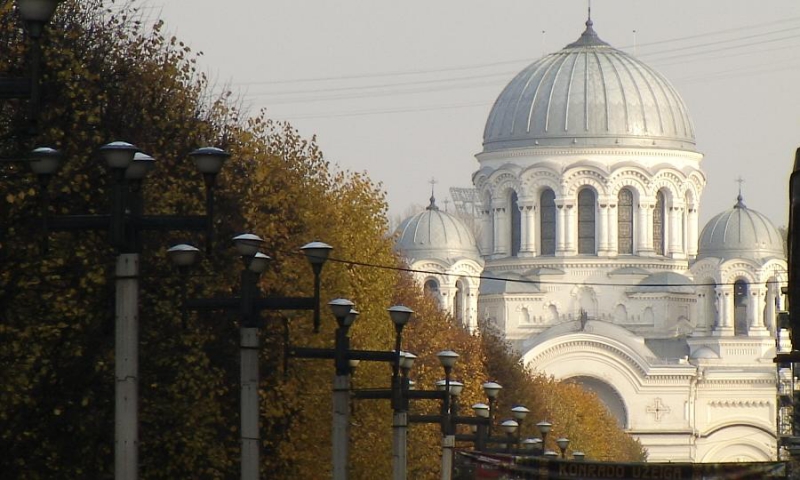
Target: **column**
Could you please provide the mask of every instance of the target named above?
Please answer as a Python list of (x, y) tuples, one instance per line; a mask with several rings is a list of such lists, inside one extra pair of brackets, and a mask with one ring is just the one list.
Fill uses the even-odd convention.
[(609, 245), (609, 221), (608, 223), (609, 210), (607, 202), (601, 201), (598, 198), (598, 204), (599, 208), (597, 222), (597, 230), (598, 234), (597, 243), (597, 255), (608, 255)]
[(734, 332), (732, 315), (733, 311), (733, 286), (718, 286), (715, 290), (718, 300), (717, 307), (719, 319), (717, 325), (714, 330), (714, 335), (719, 336), (726, 336), (733, 335)]
[(748, 311), (749, 329), (748, 334), (751, 336), (768, 336), (769, 334), (764, 321), (765, 303), (766, 288), (762, 285), (751, 285), (751, 301), (748, 305)]
[(609, 221), (608, 225), (609, 239), (609, 245), (608, 254), (615, 257), (618, 253), (618, 210), (616, 204), (609, 204), (609, 216), (608, 214)]
[(668, 231), (669, 235), (668, 250), (668, 255), (672, 257), (681, 257), (683, 254), (681, 242), (682, 232), (681, 226), (682, 206), (674, 206), (669, 208), (668, 212), (669, 218), (669, 226)]
[(480, 223), (479, 238), (478, 237), (480, 254), (484, 256), (488, 256), (492, 253), (494, 248), (492, 240), (493, 240), (493, 223), (490, 209), (481, 209), (479, 212), (479, 221)]
[(698, 209), (689, 205), (687, 215), (687, 252), (690, 257), (696, 257), (698, 250)]
[[(654, 239), (653, 230), (654, 232), (654, 221), (655, 203), (647, 204), (647, 208), (645, 209), (646, 217), (646, 227), (645, 231), (646, 239), (645, 248), (652, 256), (655, 252)], [(662, 219), (662, 221), (666, 221), (666, 219)]]
[[(648, 247), (648, 217), (649, 205), (643, 202), (639, 203), (637, 212), (638, 220), (635, 226), (636, 244), (636, 248), (635, 250), (638, 255), (642, 255), (652, 251), (652, 247)], [(650, 232), (652, 232), (652, 227), (650, 227)]]
[(567, 219), (566, 218), (566, 209), (563, 201), (556, 200), (556, 253), (555, 251), (556, 256), (564, 256), (565, 252), (566, 228)]
[(576, 230), (577, 223), (576, 216), (576, 209), (573, 203), (565, 203), (565, 253), (568, 255), (576, 255), (576, 249), (577, 233)]
[(522, 256), (536, 256), (536, 237), (537, 233), (535, 215), (535, 205), (531, 203), (520, 207), (521, 211), (522, 236), (521, 249)]
[(525, 256), (527, 249), (529, 230), (528, 222), (528, 218), (526, 214), (526, 206), (519, 204), (518, 207), (520, 214), (520, 248), (518, 256)]
[(501, 207), (494, 207), (494, 255), (497, 257), (503, 257), (508, 256), (510, 248), (511, 238), (510, 236), (511, 230), (508, 219), (508, 212), (505, 206)]

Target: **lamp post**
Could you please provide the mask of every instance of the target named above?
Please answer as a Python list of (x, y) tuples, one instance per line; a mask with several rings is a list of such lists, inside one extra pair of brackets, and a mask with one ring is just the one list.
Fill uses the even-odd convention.
[[(308, 243), (300, 249), (311, 266), (314, 276), (314, 295), (310, 297), (263, 297), (259, 296), (258, 279), (268, 265), (270, 258), (259, 251), (265, 241), (255, 234), (245, 233), (232, 238), (243, 264), (239, 297), (196, 299), (185, 301), (186, 307), (198, 310), (238, 310), (240, 314), (240, 408), (241, 480), (255, 480), (259, 478), (260, 458), (259, 399), (260, 374), (259, 369), (259, 329), (262, 325), (259, 312), (266, 310), (314, 310), (314, 323), (318, 324), (320, 273), (333, 247), (320, 242)], [(196, 248), (180, 244), (168, 250), (174, 263), (179, 266), (188, 266), (196, 257)]]
[[(140, 236), (143, 231), (205, 230), (210, 248), (211, 208), (202, 215), (145, 215), (140, 186), (155, 163), (151, 156), (141, 155), (137, 147), (126, 142), (112, 142), (99, 149), (108, 167), (112, 180), (111, 213), (96, 215), (66, 215), (50, 216), (48, 185), (65, 157), (55, 149), (44, 147), (34, 149), (29, 158), (30, 169), (37, 175), (40, 187), (41, 217), (43, 250), (47, 250), (49, 231), (106, 231), (109, 235), (109, 242), (117, 253), (115, 279), (115, 477), (119, 480), (137, 479), (138, 475), (138, 341), (139, 270), (141, 246)], [(204, 175), (207, 179), (208, 191), (212, 191), (215, 177), (230, 154), (215, 148), (198, 149), (190, 154), (196, 162), (201, 161), (209, 166)]]
[(507, 437), (506, 448), (507, 452), (511, 452), (513, 447), (516, 443), (516, 436), (519, 429), (519, 423), (515, 420), (510, 419), (502, 422), (500, 426), (505, 433)]
[(556, 439), (556, 443), (561, 453), (561, 457), (562, 459), (566, 458), (566, 452), (570, 442), (571, 441), (567, 438), (563, 437)]
[(516, 442), (518, 446), (521, 439), (522, 426), (525, 419), (530, 412), (530, 410), (524, 406), (518, 405), (511, 409), (511, 413), (514, 418), (518, 423), (519, 427), (517, 430)]
[(546, 421), (541, 421), (536, 424), (537, 428), (540, 433), (542, 441), (542, 448), (546, 450), (546, 442), (547, 434), (551, 431), (552, 427), (551, 423), (545, 420)]
[(442, 449), (441, 476), (442, 480), (450, 480), (452, 476), (453, 460), (453, 450), (455, 446), (455, 434), (450, 415), (451, 390), (450, 385), (452, 370), (459, 356), (458, 354), (449, 350), (438, 352), (437, 356), (445, 372), (444, 395), (442, 406), (443, 417), (442, 424)]
[(410, 388), (409, 373), (417, 356), (409, 352), (400, 352), (399, 366), (402, 376), (398, 378), (396, 372), (393, 372), (392, 386), (393, 418), (393, 480), (405, 480), (407, 476), (407, 443), (408, 421), (408, 392)]
[[(387, 310), (396, 329), (395, 351), (375, 351), (350, 349), (348, 333), (350, 327), (355, 319), (352, 302), (346, 299), (337, 299), (328, 303), (338, 325), (334, 349), (289, 346), (288, 357), (311, 359), (333, 359), (335, 368), (333, 388), (332, 464), (334, 480), (346, 480), (348, 476), (347, 465), (348, 460), (351, 377), (353, 361), (370, 361), (391, 362), (393, 370), (392, 389), (366, 390), (355, 398), (376, 399), (391, 399), (394, 407), (402, 408), (403, 404), (401, 395), (398, 388), (401, 384), (398, 375), (402, 367), (400, 347), (402, 342), (402, 331), (414, 311), (404, 306), (393, 306)], [(406, 453), (405, 430), (406, 426), (399, 424), (393, 437), (393, 463), (394, 475), (404, 474)], [(413, 360), (407, 364), (409, 369)]]
[(32, 138), (37, 132), (38, 114), (40, 106), (40, 85), (42, 56), (41, 51), (41, 37), (46, 26), (50, 21), (57, 7), (61, 0), (17, 0), (16, 5), (30, 40), (29, 77), (0, 78), (0, 99), (29, 99), (29, 131), (25, 133)]

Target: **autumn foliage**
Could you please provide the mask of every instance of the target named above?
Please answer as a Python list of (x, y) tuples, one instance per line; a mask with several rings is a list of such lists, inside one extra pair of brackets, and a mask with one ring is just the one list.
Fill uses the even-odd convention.
[[(191, 312), (183, 325), (180, 292), (186, 282), (190, 297), (236, 296), (240, 267), (228, 238), (246, 230), (264, 237), (272, 262), (259, 287), (268, 295), (307, 295), (313, 290), (310, 270), (297, 247), (318, 239), (334, 246), (334, 258), (323, 270), (323, 298), (350, 297), (361, 313), (351, 332), (353, 348), (386, 350), (392, 348), (394, 331), (385, 308), (401, 302), (417, 312), (405, 335), (404, 348), (420, 356), (412, 373), (420, 388), (430, 388), (442, 374), (434, 353), (447, 348), (462, 354), (453, 375), (466, 384), (462, 405), (484, 401), (479, 385), (488, 379), (504, 384), (500, 409), (522, 402), (532, 410), (531, 418), (551, 420), (555, 437), (565, 435), (591, 458), (622, 460), (641, 459), (642, 448), (619, 429), (594, 396), (571, 384), (557, 382), (528, 371), (490, 328), (474, 336), (453, 323), (401, 270), (387, 229), (385, 197), (380, 187), (363, 174), (343, 171), (328, 163), (312, 139), (302, 139), (290, 125), (269, 120), (267, 114), (245, 115), (228, 94), (215, 95), (190, 48), (167, 34), (161, 21), (144, 21), (132, 4), (112, 4), (108, 10), (101, 0), (65, 1), (44, 37), (43, 96), (39, 132), (31, 139), (19, 130), (26, 121), (26, 101), (11, 100), (0, 102), (0, 150), (4, 156), (21, 156), (33, 146), (49, 145), (63, 152), (69, 161), (50, 184), (50, 215), (107, 213), (110, 186), (108, 174), (95, 152), (100, 145), (117, 139), (132, 142), (159, 162), (144, 186), (145, 211), (152, 214), (197, 214), (203, 211), (203, 183), (186, 154), (206, 144), (224, 148), (233, 155), (218, 179), (216, 238), (212, 254), (187, 275), (171, 267), (164, 252), (171, 244), (188, 241), (202, 246), (202, 238), (190, 232), (148, 233), (144, 236), (140, 320), (140, 469), (142, 478), (238, 478), (238, 325), (235, 312)], [(51, 232), (49, 253), (42, 255), (37, 240), (40, 234), (36, 179), (16, 164), (1, 164), (0, 177), (0, 472), (4, 478), (109, 478), (113, 477), (114, 316), (112, 271), (115, 255), (104, 232)], [(308, 313), (264, 314), (261, 393), (263, 478), (329, 478), (332, 361), (285, 359), (284, 321), (288, 324), (291, 345), (332, 346), (334, 320), (325, 313), (322, 332), (313, 335)], [(390, 478), (391, 411), (386, 401), (359, 401), (354, 404), (351, 456), (352, 479)], [(10, 1), (0, 7), (0, 77), (25, 74), (26, 42)], [(410, 436), (410, 479), (438, 478), (440, 437), (436, 426), (412, 426)], [(354, 377), (355, 388), (388, 387), (390, 370), (386, 364), (361, 364)], [(414, 412), (436, 411), (433, 401), (414, 404)], [(523, 429), (532, 434), (532, 420)]]

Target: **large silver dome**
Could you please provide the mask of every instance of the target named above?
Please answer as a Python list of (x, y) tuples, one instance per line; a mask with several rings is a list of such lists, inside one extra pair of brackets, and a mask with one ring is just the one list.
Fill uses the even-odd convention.
[(627, 146), (665, 148), (695, 151), (695, 139), (692, 125), (684, 102), (668, 81), (656, 71), (627, 54), (610, 46), (599, 38), (592, 28), (592, 21), (588, 20), (580, 38), (560, 51), (543, 57), (519, 73), (505, 88), (496, 101), (488, 118), (484, 133), (484, 151), (488, 152), (511, 148), (542, 146), (577, 146), (600, 147)]
[(424, 211), (404, 220), (398, 228), (396, 233), (397, 239), (395, 248), (407, 258), (412, 259), (438, 259), (451, 261), (466, 257), (475, 260), (480, 259), (474, 236), (466, 225), (458, 218), (446, 212), (439, 210), (435, 203), (435, 199), (431, 197), (430, 204)]
[(700, 236), (698, 258), (713, 257), (724, 259), (740, 258), (760, 260), (785, 257), (782, 237), (767, 217), (753, 210), (747, 208), (739, 195), (736, 205), (732, 208), (713, 217), (704, 228)]

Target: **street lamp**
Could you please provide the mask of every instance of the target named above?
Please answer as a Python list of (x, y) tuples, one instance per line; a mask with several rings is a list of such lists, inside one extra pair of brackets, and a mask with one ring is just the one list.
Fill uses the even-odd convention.
[(561, 459), (566, 458), (566, 452), (570, 442), (571, 441), (567, 438), (563, 437), (556, 439), (556, 443), (561, 453)]
[[(259, 251), (265, 243), (261, 237), (249, 232), (234, 236), (233, 241), (243, 263), (239, 297), (227, 298), (193, 299), (185, 302), (187, 307), (199, 310), (238, 309), (240, 314), (240, 344), (241, 412), (240, 416), (241, 462), (241, 480), (255, 480), (259, 478), (260, 456), (259, 399), (258, 391), (260, 382), (259, 363), (259, 329), (262, 325), (259, 312), (266, 310), (311, 310), (318, 313), (319, 291), (316, 287), (313, 297), (259, 297), (258, 280), (271, 259)], [(312, 267), (317, 287), (324, 261), (320, 261), (320, 252), (332, 250), (331, 246), (318, 242), (313, 242), (300, 248)], [(196, 252), (192, 255), (188, 253), (192, 249), (185, 245), (170, 248), (171, 258), (176, 265), (188, 265), (189, 259), (196, 259)], [(347, 318), (353, 304), (349, 302), (341, 320), (349, 326)], [(200, 160), (194, 159), (199, 168), (205, 168), (209, 159)], [(211, 151), (211, 157), (219, 157), (217, 152)], [(349, 372), (350, 366), (345, 360), (344, 366)], [(315, 252), (312, 259), (309, 251)]]
[(521, 437), (522, 425), (524, 420), (530, 412), (530, 410), (524, 406), (518, 405), (511, 409), (512, 415), (519, 425), (517, 432), (517, 436), (516, 440), (518, 444)]
[(541, 421), (536, 424), (537, 428), (541, 434), (542, 442), (542, 448), (546, 450), (546, 440), (547, 434), (551, 431), (552, 427), (552, 423), (545, 421)]
[(345, 480), (347, 476), (347, 469), (349, 438), (348, 432), (349, 426), (352, 361), (370, 361), (391, 362), (393, 371), (392, 389), (372, 389), (355, 392), (355, 398), (366, 399), (388, 399), (392, 401), (396, 428), (393, 437), (393, 469), (395, 478), (405, 478), (406, 464), (406, 437), (407, 423), (403, 419), (406, 412), (403, 392), (409, 390), (407, 377), (401, 382), (399, 375), (400, 370), (410, 369), (415, 357), (410, 354), (402, 355), (400, 348), (402, 341), (402, 331), (414, 311), (404, 306), (394, 306), (387, 309), (396, 331), (395, 351), (350, 350), (348, 332), (355, 318), (352, 301), (345, 299), (337, 299), (328, 303), (339, 327), (336, 331), (336, 342), (334, 348), (288, 347), (288, 357), (312, 359), (334, 359), (336, 374), (334, 378), (333, 397), (332, 463), (334, 480)]
[(491, 436), (492, 430), (492, 424), (494, 416), (494, 405), (497, 397), (500, 391), (503, 387), (499, 384), (495, 382), (487, 382), (482, 385), (482, 387), (489, 403), (489, 419), (490, 419), (488, 427), (487, 435)]
[[(101, 147), (100, 151), (109, 168), (113, 183), (110, 213), (97, 215), (50, 215), (48, 187), (51, 179), (63, 162), (64, 154), (52, 148), (40, 147), (33, 150), (29, 158), (30, 169), (37, 175), (39, 186), (43, 250), (47, 252), (49, 231), (105, 231), (109, 233), (109, 242), (117, 252), (115, 279), (115, 378), (115, 478), (125, 480), (138, 478), (138, 350), (139, 270), (141, 246), (140, 236), (142, 231), (205, 230), (209, 239), (212, 222), (209, 210), (203, 215), (145, 215), (140, 185), (155, 162), (151, 157), (140, 153), (138, 148), (126, 142), (112, 142)], [(45, 0), (27, 0), (25, 8), (28, 13), (46, 14), (52, 3)], [(40, 25), (43, 17), (33, 16), (33, 25)]]
[(37, 133), (38, 114), (40, 107), (40, 87), (42, 56), (41, 51), (41, 37), (45, 27), (50, 21), (61, 0), (16, 0), (17, 8), (27, 33), (30, 40), (29, 77), (0, 78), (0, 99), (29, 99), (29, 128), (25, 135), (32, 137)]
[(502, 422), (500, 426), (502, 430), (506, 433), (508, 440), (506, 444), (507, 446), (507, 451), (511, 452), (513, 446), (516, 442), (516, 434), (519, 429), (519, 423), (515, 420), (510, 419)]

